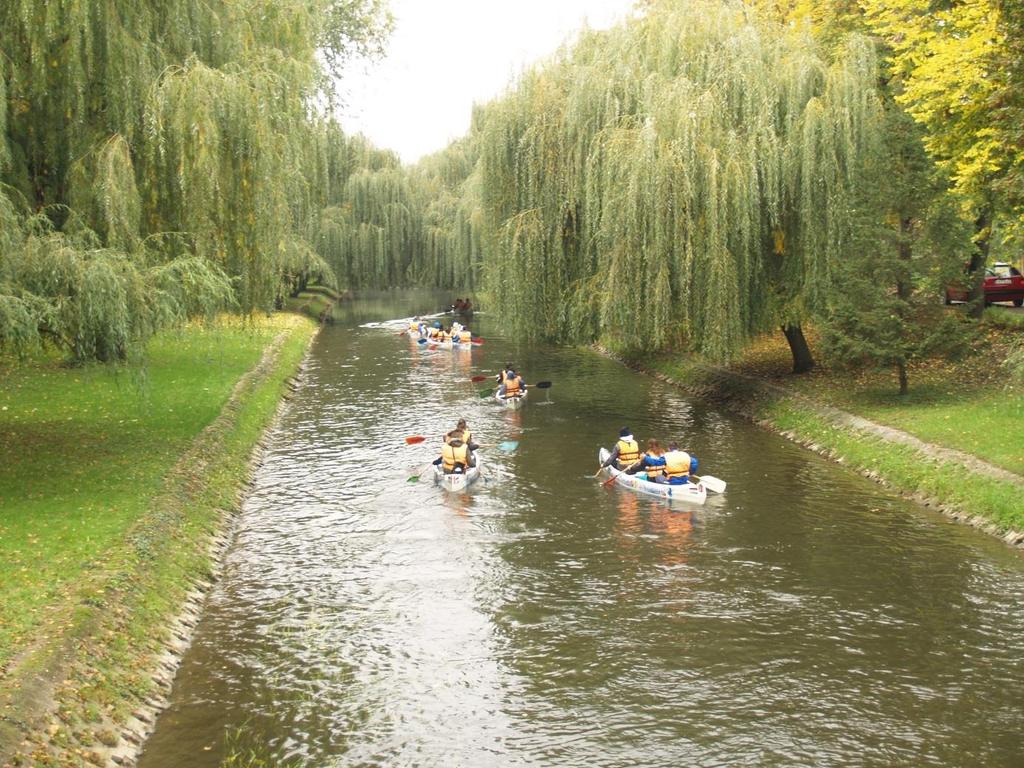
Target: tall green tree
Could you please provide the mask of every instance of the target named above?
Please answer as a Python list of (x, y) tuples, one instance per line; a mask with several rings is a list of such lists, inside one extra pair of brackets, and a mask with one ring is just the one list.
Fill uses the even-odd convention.
[(601, 335), (624, 344), (650, 348), (681, 343), (720, 360), (733, 354), (750, 335), (778, 325), (798, 330), (800, 321), (824, 307), (837, 264), (849, 249), (852, 191), (860, 181), (862, 157), (877, 128), (876, 66), (871, 46), (855, 37), (832, 59), (805, 29), (787, 27), (735, 2), (646, 3), (646, 15), (609, 31), (584, 34), (578, 43), (522, 77), (507, 95), (484, 107), (473, 132), (477, 147), (485, 286), (512, 316), (518, 333), (587, 342)]
[(113, 358), (157, 327), (196, 310), (199, 297), (210, 300), (204, 310), (233, 304), (246, 311), (269, 306), (295, 271), (330, 271), (310, 240), (322, 211), (310, 182), (320, 174), (317, 110), (332, 101), (331, 76), (351, 55), (376, 49), (391, 24), (380, 0), (202, 0), (173, 0), (158, 4), (80, 0), (15, 0), (0, 5), (0, 162), (1, 196), (15, 231), (0, 254), (0, 343), (28, 340), (27, 325), (69, 347), (76, 356)]
[(924, 144), (933, 158), (952, 179), (967, 214), (974, 222), (974, 248), (968, 267), (972, 277), (973, 314), (980, 317), (983, 268), (989, 254), (993, 229), (999, 214), (1020, 215), (1012, 191), (1024, 154), (1018, 130), (1006, 118), (1014, 113), (1014, 99), (1019, 97), (1019, 63), (1006, 58), (1006, 50), (1019, 50), (1021, 30), (1012, 23), (1020, 18), (1018, 6), (1012, 2), (1002, 7), (991, 0), (975, 0), (937, 3), (932, 0), (864, 0), (868, 23), (891, 47), (890, 72), (896, 83), (896, 98), (925, 129)]
[(836, 287), (820, 320), (824, 348), (841, 364), (888, 366), (895, 371), (900, 395), (909, 392), (909, 366), (916, 360), (936, 354), (962, 350), (970, 330), (959, 314), (946, 312), (936, 298), (960, 269), (970, 241), (967, 223), (957, 213), (955, 199), (949, 195), (946, 181), (935, 169), (921, 142), (922, 127), (890, 99), (887, 104), (885, 129), (862, 185), (857, 191), (857, 218), (852, 233), (854, 245), (847, 258), (838, 265)]

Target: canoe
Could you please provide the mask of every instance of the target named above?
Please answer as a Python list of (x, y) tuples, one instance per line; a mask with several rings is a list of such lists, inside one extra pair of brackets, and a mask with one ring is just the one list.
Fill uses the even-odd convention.
[(494, 398), (501, 406), (507, 409), (514, 410), (521, 408), (527, 398), (528, 392), (527, 390), (523, 390), (519, 396), (510, 398), (503, 398), (496, 390)]
[(451, 340), (436, 340), (425, 337), (421, 337), (419, 334), (412, 331), (408, 331), (409, 336), (417, 340), (422, 338), (427, 342), (421, 346), (431, 349), (472, 349), (473, 346), (479, 346), (480, 342), (455, 342)]
[[(704, 504), (706, 499), (707, 491), (702, 483), (679, 485), (673, 485), (648, 481), (644, 473), (629, 475), (608, 465), (602, 471), (615, 479), (616, 484), (629, 488), (637, 492), (672, 500), (685, 501), (696, 504)], [(599, 452), (599, 461), (602, 465), (611, 453), (608, 449), (601, 448)]]
[(449, 491), (456, 492), (465, 490), (479, 478), (481, 470), (481, 461), (478, 454), (476, 457), (476, 466), (469, 468), (465, 473), (445, 474), (440, 465), (433, 465), (434, 479), (436, 484), (440, 484), (445, 491)]

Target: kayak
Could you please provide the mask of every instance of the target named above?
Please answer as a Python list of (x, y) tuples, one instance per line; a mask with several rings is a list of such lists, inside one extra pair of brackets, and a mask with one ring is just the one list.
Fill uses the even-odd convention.
[[(603, 467), (603, 472), (615, 479), (616, 484), (629, 488), (638, 492), (667, 499), (687, 501), (696, 504), (704, 504), (706, 499), (707, 491), (703, 483), (678, 485), (648, 481), (645, 473), (641, 472), (634, 475), (627, 474), (611, 466)], [(602, 447), (599, 452), (599, 463), (604, 464), (611, 452)]]
[(453, 492), (464, 491), (479, 478), (481, 470), (481, 462), (479, 456), (476, 456), (476, 466), (469, 468), (465, 473), (456, 473), (448, 474), (444, 473), (440, 465), (433, 465), (435, 484), (440, 484), (444, 490)]
[(517, 397), (505, 398), (496, 392), (495, 391), (494, 399), (503, 407), (512, 410), (516, 410), (522, 407), (528, 394), (527, 390), (523, 390)]

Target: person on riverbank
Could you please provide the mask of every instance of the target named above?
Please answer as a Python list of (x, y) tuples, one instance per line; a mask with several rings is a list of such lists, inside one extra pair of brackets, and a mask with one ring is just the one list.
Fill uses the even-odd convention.
[(680, 450), (678, 444), (674, 442), (669, 442), (668, 450), (664, 455), (665, 463), (664, 480), (660, 481), (676, 485), (687, 484), (690, 480), (690, 475), (696, 472), (699, 464), (697, 458), (684, 451)]
[(640, 458), (639, 446), (628, 427), (624, 427), (620, 430), (619, 438), (608, 457), (601, 467), (612, 466), (623, 471), (638, 462)]
[(475, 466), (475, 459), (471, 454), (469, 446), (462, 439), (463, 433), (456, 429), (447, 434), (441, 450), (441, 456), (432, 463), (440, 466), (445, 474), (451, 474), (464, 473), (471, 467)]
[(635, 474), (639, 472), (645, 472), (648, 480), (654, 482), (664, 482), (664, 472), (666, 464), (665, 453), (657, 440), (652, 438), (648, 440), (647, 448), (638, 461), (626, 469), (627, 474)]

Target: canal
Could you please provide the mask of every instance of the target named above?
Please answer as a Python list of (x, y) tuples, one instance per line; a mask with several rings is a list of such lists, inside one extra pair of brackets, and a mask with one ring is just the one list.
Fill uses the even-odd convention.
[[(304, 385), (278, 427), (235, 528), (223, 571), (176, 679), (173, 696), (140, 760), (142, 768), (216, 767), (223, 761), (227, 733), (265, 749), (269, 765), (378, 766), (1021, 765), (1024, 714), (1024, 557), (994, 539), (888, 494), (879, 487), (744, 421), (586, 350), (526, 345), (505, 336), (496, 316), (477, 315), (472, 328), (485, 342), (471, 351), (426, 350), (387, 325), (363, 326), (437, 308), (437, 296), (401, 292), (346, 303), (315, 343)], [(598, 447), (611, 444), (624, 425), (639, 438), (676, 439), (729, 487), (702, 507), (669, 506), (593, 480)], [(447, 495), (431, 483), (424, 466), (437, 455), (440, 438), (462, 416), (481, 443), (519, 442), (515, 451), (482, 448), (483, 478), (465, 494)], [(529, 382), (552, 381), (516, 413), (481, 398), (471, 376), (492, 373), (512, 361)], [(421, 445), (405, 445), (412, 435), (429, 436)]]

